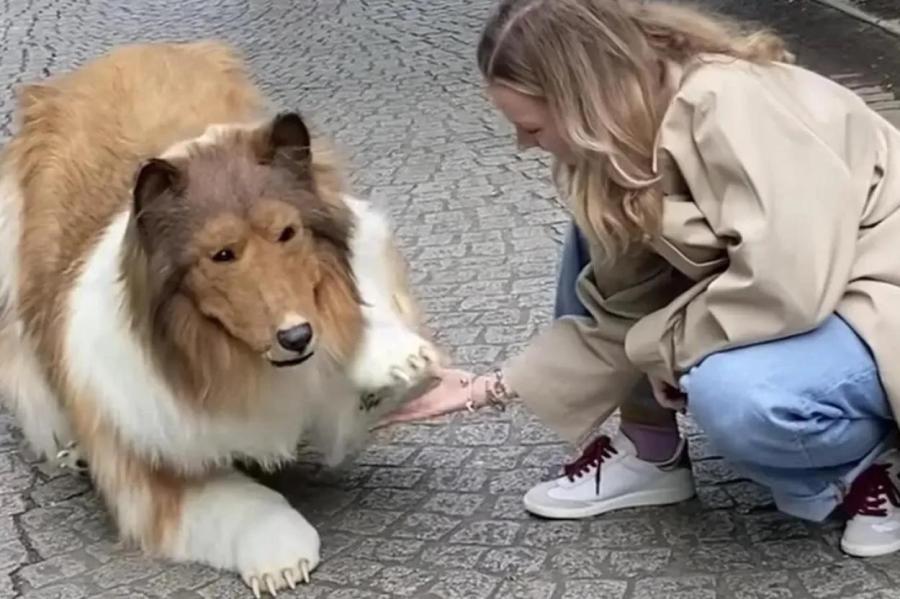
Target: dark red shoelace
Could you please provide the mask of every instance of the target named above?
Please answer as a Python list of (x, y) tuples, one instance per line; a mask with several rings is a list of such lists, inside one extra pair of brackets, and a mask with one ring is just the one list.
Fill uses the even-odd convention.
[(602, 435), (585, 448), (580, 457), (571, 463), (565, 465), (563, 469), (565, 475), (570, 481), (574, 482), (575, 478), (579, 478), (589, 471), (592, 467), (596, 468), (595, 475), (596, 491), (599, 495), (600, 475), (600, 466), (607, 459), (619, 452), (613, 447), (609, 436)]
[(852, 484), (849, 492), (842, 503), (843, 510), (849, 516), (861, 515), (882, 517), (887, 516), (887, 509), (885, 504), (889, 502), (895, 507), (900, 508), (900, 492), (895, 481), (891, 478), (890, 466), (886, 464), (875, 464), (860, 475)]

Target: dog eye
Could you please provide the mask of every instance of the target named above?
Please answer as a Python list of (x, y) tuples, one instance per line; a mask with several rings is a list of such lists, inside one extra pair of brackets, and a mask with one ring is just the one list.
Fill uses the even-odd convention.
[(279, 242), (284, 243), (294, 238), (296, 234), (295, 228), (291, 226), (287, 226), (281, 233), (278, 239)]
[(219, 251), (212, 256), (212, 260), (215, 262), (219, 262), (221, 263), (234, 261), (236, 257), (233, 250), (225, 248)]

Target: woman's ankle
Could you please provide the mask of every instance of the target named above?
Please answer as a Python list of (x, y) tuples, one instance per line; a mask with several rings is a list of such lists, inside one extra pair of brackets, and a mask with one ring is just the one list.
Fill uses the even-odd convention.
[(681, 438), (676, 422), (661, 424), (645, 424), (623, 420), (620, 425), (620, 431), (635, 444), (638, 459), (653, 462), (663, 462), (672, 458), (679, 447)]

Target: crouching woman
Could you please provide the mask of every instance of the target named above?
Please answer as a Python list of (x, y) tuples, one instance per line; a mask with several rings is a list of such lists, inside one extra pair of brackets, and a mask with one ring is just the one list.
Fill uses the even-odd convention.
[[(627, 0), (503, 0), (485, 27), (476, 56), (490, 99), (515, 128), (521, 146), (539, 146), (554, 155), (556, 179), (575, 223), (563, 252), (557, 299), (557, 319), (519, 355), (492, 373), (471, 378), (448, 376), (443, 386), (406, 407), (392, 419), (405, 420), (521, 398), (547, 425), (586, 448), (558, 479), (536, 485), (524, 498), (528, 510), (556, 519), (586, 517), (621, 508), (681, 501), (693, 495), (693, 479), (672, 410), (686, 408), (721, 454), (746, 476), (770, 488), (781, 511), (819, 522), (842, 505), (849, 518), (841, 546), (854, 555), (878, 555), (900, 550), (900, 457), (895, 444), (900, 388), (900, 133), (850, 90), (792, 63), (780, 40), (766, 32), (747, 32), (729, 22), (668, 4)], [(615, 438), (588, 436), (618, 408), (623, 419)]]

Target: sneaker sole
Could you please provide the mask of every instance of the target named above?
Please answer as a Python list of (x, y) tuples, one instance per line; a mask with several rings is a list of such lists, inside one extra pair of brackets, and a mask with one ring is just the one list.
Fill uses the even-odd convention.
[(900, 551), (900, 539), (892, 543), (884, 545), (858, 545), (841, 542), (841, 549), (846, 553), (854, 557), (866, 558), (871, 557), (876, 557), (891, 554)]
[(637, 492), (601, 502), (597, 502), (584, 506), (570, 508), (543, 506), (532, 502), (526, 495), (523, 499), (525, 509), (535, 515), (550, 519), (583, 519), (622, 509), (641, 507), (669, 505), (683, 502), (695, 497), (696, 491), (692, 482), (689, 487), (678, 489), (672, 488)]

